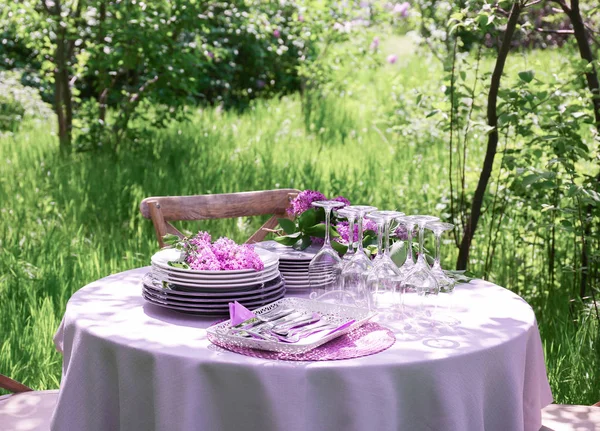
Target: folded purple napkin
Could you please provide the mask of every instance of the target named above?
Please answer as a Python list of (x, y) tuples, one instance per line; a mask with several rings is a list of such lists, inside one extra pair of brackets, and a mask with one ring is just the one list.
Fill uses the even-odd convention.
[(230, 304), (229, 302), (230, 325), (233, 326), (239, 325), (241, 323), (254, 317), (256, 317), (254, 313), (236, 301)]

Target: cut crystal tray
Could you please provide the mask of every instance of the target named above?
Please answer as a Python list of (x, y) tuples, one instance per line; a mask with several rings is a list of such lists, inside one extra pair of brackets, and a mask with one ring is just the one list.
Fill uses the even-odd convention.
[(331, 322), (336, 328), (354, 320), (352, 324), (328, 335), (325, 331), (319, 336), (311, 336), (294, 343), (289, 343), (277, 341), (264, 340), (256, 338), (247, 338), (229, 333), (231, 328), (230, 319), (207, 328), (208, 339), (215, 344), (224, 347), (230, 346), (235, 347), (243, 347), (292, 354), (300, 354), (311, 350), (331, 340), (347, 333), (361, 326), (370, 320), (376, 313), (367, 309), (328, 303), (296, 297), (288, 297), (254, 310), (254, 315), (259, 316), (264, 313), (271, 313), (278, 309), (287, 309), (291, 308), (309, 313), (319, 313), (323, 321)]

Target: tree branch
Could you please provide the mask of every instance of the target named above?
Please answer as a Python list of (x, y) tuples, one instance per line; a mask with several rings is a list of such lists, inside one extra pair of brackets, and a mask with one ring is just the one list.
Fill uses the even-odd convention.
[(518, 1), (513, 3), (502, 42), (498, 54), (494, 70), (492, 74), (488, 99), (487, 112), (488, 124), (492, 129), (488, 136), (488, 142), (485, 157), (477, 186), (473, 198), (470, 216), (460, 245), (459, 254), (457, 261), (457, 270), (466, 269), (470, 251), (470, 247), (480, 218), (483, 201), (489, 180), (492, 172), (499, 139), (498, 132), (498, 125), (497, 102), (501, 79), (510, 49), (512, 40), (522, 8), (522, 4)]

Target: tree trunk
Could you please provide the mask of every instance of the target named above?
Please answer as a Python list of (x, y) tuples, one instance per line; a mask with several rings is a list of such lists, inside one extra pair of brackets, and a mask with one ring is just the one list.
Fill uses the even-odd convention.
[(478, 183), (473, 199), (470, 214), (460, 246), (457, 262), (457, 270), (466, 269), (470, 252), (470, 248), (479, 220), (484, 197), (492, 171), (498, 143), (498, 127), (497, 101), (501, 78), (514, 34), (522, 8), (521, 2), (517, 1), (512, 5), (503, 39), (499, 50), (497, 59), (491, 80), (490, 88), (488, 96), (488, 102), (487, 111), (488, 123), (493, 129), (489, 135), (485, 157)]
[[(594, 63), (595, 58), (590, 46), (587, 31), (579, 7), (579, 0), (572, 0), (570, 8), (564, 0), (557, 0), (557, 2), (568, 16), (571, 22), (581, 58), (591, 64), (591, 68), (586, 74), (588, 87), (592, 94), (592, 104), (596, 128), (600, 134), (600, 84), (596, 67)], [(582, 245), (581, 254), (581, 263), (582, 269), (580, 283), (580, 297), (586, 296), (589, 260), (587, 238), (591, 237), (591, 222), (593, 206), (588, 204), (584, 215), (585, 219), (581, 221), (583, 225)], [(600, 172), (595, 179), (596, 183), (600, 183)]]
[(62, 154), (68, 154), (71, 152), (72, 110), (72, 105), (70, 85), (68, 71), (68, 63), (66, 45), (66, 33), (63, 27), (58, 31), (57, 40), (54, 75), (55, 83), (55, 111), (57, 115), (58, 122), (60, 150)]

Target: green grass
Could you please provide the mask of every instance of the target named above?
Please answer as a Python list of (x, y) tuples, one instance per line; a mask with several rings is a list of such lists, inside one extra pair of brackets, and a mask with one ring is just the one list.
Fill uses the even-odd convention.
[[(85, 153), (64, 160), (57, 156), (57, 138), (48, 131), (54, 124), (26, 124), (17, 135), (0, 138), (0, 352), (0, 371), (38, 389), (59, 387), (62, 357), (54, 350), (52, 339), (71, 294), (85, 284), (114, 272), (146, 265), (157, 246), (150, 220), (142, 219), (137, 205), (146, 196), (229, 192), (289, 187), (317, 189), (332, 197), (341, 194), (353, 201), (411, 213), (445, 214), (448, 206), (447, 141), (433, 118), (415, 115), (409, 119), (420, 133), (406, 134), (393, 132), (387, 119), (400, 109), (416, 109), (415, 98), (418, 91), (435, 101), (443, 97), (440, 90), (443, 72), (437, 63), (404, 50), (398, 64), (352, 74), (351, 92), (315, 98), (310, 115), (303, 111), (299, 95), (258, 103), (241, 115), (212, 109), (197, 112), (193, 121), (153, 133), (152, 141), (121, 154), (117, 160), (106, 154)], [(490, 279), (521, 294), (535, 309), (545, 349), (549, 379), (557, 402), (590, 404), (600, 399), (599, 389), (594, 383), (600, 380), (600, 353), (598, 345), (598, 323), (588, 308), (570, 303), (572, 287), (568, 273), (561, 278), (564, 287), (549, 287), (544, 277), (544, 255), (521, 239), (523, 231), (544, 228), (526, 225), (522, 218), (509, 218), (504, 222)], [(260, 225), (260, 220), (235, 219), (187, 225), (190, 230), (201, 228), (242, 241)], [(560, 53), (545, 52), (513, 57), (509, 66), (510, 74), (535, 61), (549, 74), (560, 69)], [(487, 244), (486, 232), (490, 221), (485, 215), (474, 244), (471, 265), (475, 272), (481, 271)], [(469, 150), (469, 181), (473, 189), (485, 145), (483, 141)], [(446, 245), (445, 265), (452, 266), (457, 253), (453, 246)], [(386, 52), (394, 52), (394, 41), (385, 45)]]

